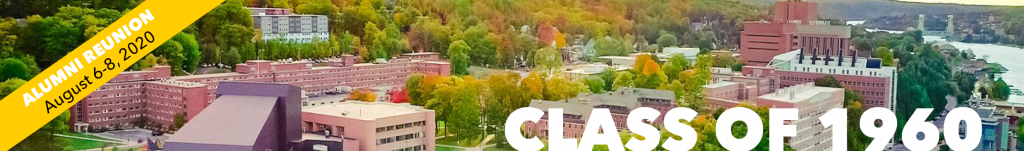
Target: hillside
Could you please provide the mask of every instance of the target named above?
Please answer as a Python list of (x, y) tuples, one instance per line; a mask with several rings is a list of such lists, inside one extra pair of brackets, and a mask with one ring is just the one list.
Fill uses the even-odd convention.
[[(979, 12), (996, 10), (1005, 7), (993, 6), (984, 6), (945, 4), (917, 3), (886, 0), (807, 0), (811, 2), (818, 2), (820, 14), (821, 18), (835, 18), (851, 20), (862, 20), (886, 16), (899, 16), (909, 14), (950, 14), (970, 12)], [(747, 3), (762, 6), (768, 6), (779, 0), (740, 0)], [(865, 8), (873, 8), (871, 9), (863, 9)]]

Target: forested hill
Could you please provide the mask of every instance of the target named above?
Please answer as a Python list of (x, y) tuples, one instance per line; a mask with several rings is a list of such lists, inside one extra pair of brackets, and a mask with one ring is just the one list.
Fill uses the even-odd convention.
[[(852, 20), (862, 20), (886, 16), (898, 16), (908, 14), (952, 14), (968, 12), (981, 12), (992, 11), (1001, 8), (1006, 8), (999, 6), (980, 6), (968, 5), (946, 4), (939, 4), (923, 3), (905, 2), (889, 0), (806, 0), (806, 1), (819, 3), (820, 16), (823, 18), (834, 18)], [(769, 6), (779, 0), (739, 0), (747, 3), (762, 6)]]

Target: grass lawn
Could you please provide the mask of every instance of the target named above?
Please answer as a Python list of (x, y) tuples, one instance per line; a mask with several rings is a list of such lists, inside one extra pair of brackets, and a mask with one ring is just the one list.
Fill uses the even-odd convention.
[(98, 139), (114, 141), (120, 141), (118, 140), (113, 140), (97, 136), (85, 134), (79, 133), (68, 133), (64, 135), (79, 137), (87, 138)]
[(436, 149), (436, 151), (462, 151), (462, 149), (456, 148), (447, 147), (437, 146)]
[(58, 140), (66, 142), (68, 149), (73, 150), (80, 150), (97, 148), (113, 146), (117, 144), (96, 141), (80, 139), (69, 138), (65, 137), (57, 137)]
[(444, 122), (438, 122), (437, 126), (436, 127), (437, 131), (438, 130), (436, 134), (435, 135), (436, 137), (440, 137), (445, 135), (446, 134), (446, 130), (444, 126)]
[(464, 137), (463, 140), (459, 140), (454, 136), (450, 136), (445, 138), (437, 139), (436, 142), (438, 144), (465, 147), (475, 147), (479, 145), (483, 138), (483, 136), (477, 136), (468, 138)]
[(504, 148), (499, 148), (496, 146), (491, 146), (493, 147), (488, 147), (483, 149), (483, 151), (516, 151), (515, 149), (510, 147)]

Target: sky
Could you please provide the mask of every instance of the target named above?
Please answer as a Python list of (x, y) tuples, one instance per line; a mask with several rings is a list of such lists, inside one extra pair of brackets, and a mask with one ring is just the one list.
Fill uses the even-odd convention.
[(956, 3), (960, 4), (981, 5), (994, 5), (1017, 6), (1024, 6), (1024, 0), (898, 0), (901, 1), (915, 2), (934, 3)]

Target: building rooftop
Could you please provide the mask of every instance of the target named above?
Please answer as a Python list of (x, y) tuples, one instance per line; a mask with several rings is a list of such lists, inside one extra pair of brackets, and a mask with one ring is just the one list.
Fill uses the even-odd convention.
[(434, 64), (450, 64), (449, 62), (439, 61), (429, 61), (417, 60), (412, 61), (415, 62), (429, 63)]
[(702, 87), (707, 88), (716, 88), (732, 85), (738, 84), (734, 82), (724, 81), (723, 81), (721, 82), (714, 83), (712, 84), (705, 85)]
[(627, 56), (602, 56), (597, 58), (603, 59), (614, 60), (631, 60), (634, 58)]
[(242, 74), (235, 72), (230, 72), (226, 73), (222, 73), (206, 74), (201, 74), (185, 76), (172, 76), (171, 79), (179, 80), (196, 79), (206, 78), (225, 77), (233, 77)]
[(257, 7), (246, 7), (246, 9), (251, 9), (249, 10), (256, 9), (282, 9), (287, 10), (287, 8), (273, 8)]
[(260, 15), (256, 14), (258, 15), (252, 15), (250, 16), (257, 17), (279, 17), (284, 16), (282, 17), (297, 16), (301, 16), (318, 17), (326, 17), (326, 15), (321, 15), (303, 14), (297, 14), (279, 15)]
[(408, 56), (425, 55), (438, 55), (441, 53), (435, 52), (416, 52), (414, 53), (404, 53), (400, 55), (403, 55)]
[(760, 99), (774, 100), (777, 101), (794, 103), (809, 100), (813, 97), (819, 94), (824, 93), (841, 92), (845, 89), (826, 87), (819, 87), (814, 85), (814, 81), (802, 84), (796, 85), (778, 90), (774, 93), (764, 95), (757, 97)]
[(407, 103), (401, 103), (401, 104), (385, 102), (371, 102), (349, 101), (334, 104), (326, 105), (304, 109), (303, 113), (309, 113), (334, 116), (348, 118), (363, 120), (373, 120), (377, 119), (423, 112), (432, 112), (432, 111), (419, 106), (414, 106)]
[(300, 141), (308, 140), (327, 141), (331, 141), (342, 142), (347, 139), (350, 140), (355, 140), (350, 138), (334, 137), (336, 136), (327, 137), (323, 134), (307, 133), (303, 133)]
[[(232, 145), (246, 146), (254, 144), (268, 119), (272, 110), (276, 103), (277, 97), (256, 96), (224, 95), (219, 98), (190, 121), (175, 134), (166, 142), (190, 143)], [(225, 125), (225, 123), (230, 123), (230, 125)]]
[(174, 80), (170, 79), (167, 79), (165, 80), (154, 81), (150, 83), (158, 84), (169, 85), (183, 87), (204, 87), (207, 85), (206, 84), (191, 82)]
[[(838, 69), (844, 68), (853, 69), (853, 68), (860, 69), (878, 69), (890, 66), (881, 66), (881, 59), (875, 58), (855, 57), (850, 57), (851, 54), (846, 54), (842, 57), (843, 61), (839, 66), (839, 56), (830, 56), (832, 59), (827, 66), (824, 61), (826, 57), (823, 50), (819, 50), (819, 51), (818, 60), (814, 62), (813, 54), (804, 53), (802, 64), (800, 56), (803, 49), (796, 49), (791, 51), (774, 56), (770, 64), (772, 66), (784, 68), (788, 69), (788, 67), (796, 65), (809, 66), (826, 66)], [(851, 67), (849, 63), (855, 63), (855, 67)]]
[(577, 102), (557, 101), (532, 100), (529, 106), (539, 109), (543, 111), (547, 112), (549, 108), (563, 108), (563, 114), (579, 115), (582, 116), (582, 119), (586, 120), (589, 116), (593, 109), (594, 105)]
[(799, 34), (812, 35), (834, 35), (839, 37), (837, 38), (851, 38), (852, 32), (852, 26), (840, 25), (828, 25), (822, 22), (810, 25), (797, 25), (796, 29)]

